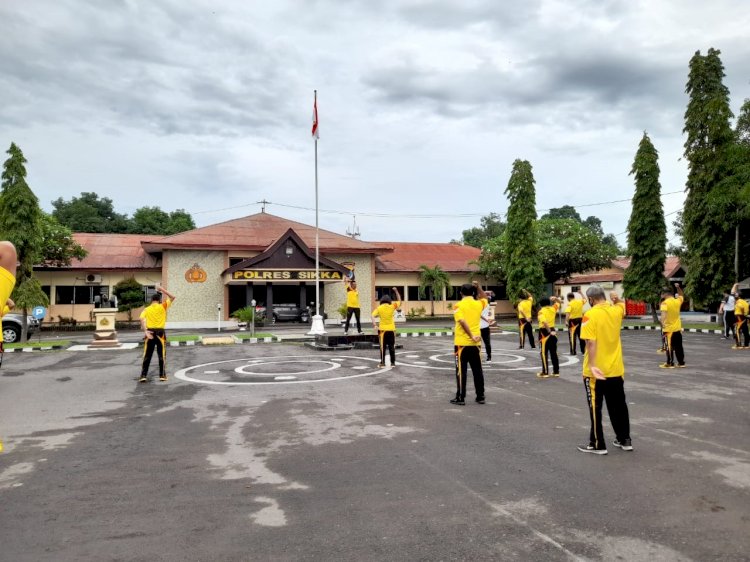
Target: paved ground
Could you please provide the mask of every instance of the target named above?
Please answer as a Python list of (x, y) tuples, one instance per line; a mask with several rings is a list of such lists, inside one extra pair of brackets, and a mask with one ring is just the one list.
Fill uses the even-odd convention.
[(486, 370), (488, 404), (456, 407), (447, 403), (454, 390), (450, 338), (406, 338), (396, 369), (378, 370), (376, 351), (318, 352), (293, 344), (169, 348), (169, 383), (137, 384), (139, 354), (134, 351), (7, 353), (0, 374), (0, 434), (7, 448), (0, 458), (0, 559), (17, 561), (110, 560), (746, 560), (750, 551), (750, 352), (732, 352), (717, 335), (685, 334), (689, 369), (659, 370), (658, 332), (624, 333), (634, 453), (611, 448), (607, 457), (577, 453), (575, 446), (588, 440), (588, 422), (579, 364), (564, 354), (561, 379), (536, 380), (537, 356), (529, 350), (517, 351), (515, 336), (494, 336), (495, 360)]

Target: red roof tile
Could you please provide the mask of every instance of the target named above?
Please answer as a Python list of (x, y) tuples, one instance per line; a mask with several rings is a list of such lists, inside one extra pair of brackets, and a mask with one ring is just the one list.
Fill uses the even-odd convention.
[[(216, 224), (165, 237), (161, 237), (143, 245), (149, 251), (158, 251), (178, 248), (248, 250), (262, 251), (269, 247), (290, 228), (294, 230), (309, 248), (315, 249), (316, 227), (275, 216), (268, 213), (258, 213), (252, 215)], [(338, 252), (345, 253), (386, 253), (391, 248), (387, 245), (378, 245), (361, 241), (319, 228), (319, 237), (320, 251), (328, 253)]]
[[(567, 280), (557, 280), (554, 285), (603, 282), (608, 281), (618, 282), (623, 280), (624, 271), (630, 265), (631, 259), (628, 257), (618, 257), (612, 261), (612, 266), (623, 269), (623, 273), (598, 273), (594, 271), (581, 273), (572, 274)], [(664, 277), (669, 278), (674, 276), (681, 267), (679, 257), (673, 256), (668, 256), (665, 261), (663, 273)]]
[(469, 272), (478, 270), (477, 266), (469, 264), (470, 261), (478, 259), (481, 252), (478, 248), (456, 244), (439, 243), (378, 242), (377, 244), (393, 248), (392, 252), (376, 258), (376, 272), (417, 272), (421, 264), (430, 267), (440, 265), (443, 270), (449, 272)]
[(161, 269), (161, 262), (146, 252), (142, 246), (142, 242), (162, 238), (155, 235), (87, 233), (74, 233), (74, 239), (88, 251), (88, 255), (81, 261), (73, 260), (69, 268), (61, 269), (84, 269), (90, 271), (120, 269)]

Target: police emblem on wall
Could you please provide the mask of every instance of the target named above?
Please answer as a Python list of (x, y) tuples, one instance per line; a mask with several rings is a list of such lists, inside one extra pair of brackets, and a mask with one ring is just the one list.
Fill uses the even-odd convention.
[(350, 281), (354, 281), (355, 279), (355, 271), (354, 273), (355, 263), (353, 262), (342, 262), (341, 265), (348, 269), (348, 271), (345, 275)]
[(203, 270), (196, 262), (192, 267), (185, 272), (185, 278), (188, 283), (204, 283), (207, 279), (207, 274), (204, 269)]

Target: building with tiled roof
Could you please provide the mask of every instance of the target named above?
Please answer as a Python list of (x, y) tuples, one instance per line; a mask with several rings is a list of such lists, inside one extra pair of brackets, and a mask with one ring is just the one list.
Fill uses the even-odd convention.
[(404, 311), (429, 307), (429, 295), (419, 294), (419, 268), (439, 266), (451, 276), (452, 285), (435, 304), (435, 314), (448, 314), (461, 284), (471, 281), (476, 274), (480, 250), (466, 246), (437, 243), (366, 242), (322, 229), (311, 226), (264, 212), (168, 236), (76, 233), (74, 238), (89, 252), (86, 258), (63, 268), (36, 267), (37, 275), (51, 300), (48, 321), (63, 317), (89, 321), (96, 301), (106, 301), (111, 297), (113, 286), (122, 279), (133, 276), (144, 288), (144, 301), (148, 298), (157, 284), (161, 284), (178, 297), (170, 310), (168, 327), (215, 327), (219, 307), (223, 324), (231, 324), (231, 313), (254, 302), (272, 311), (274, 304), (292, 304), (302, 308), (315, 303), (315, 247), (318, 240), (321, 312), (333, 320), (339, 318), (338, 308), (345, 302), (344, 277), (354, 276), (357, 280), (363, 319), (367, 321), (380, 296), (396, 285), (404, 298)]

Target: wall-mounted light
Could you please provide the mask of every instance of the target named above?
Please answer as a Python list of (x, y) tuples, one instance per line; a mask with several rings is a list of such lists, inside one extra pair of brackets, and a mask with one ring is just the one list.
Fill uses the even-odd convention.
[(288, 241), (285, 248), (285, 253), (287, 257), (291, 257), (291, 256), (294, 252), (294, 248), (292, 244)]

